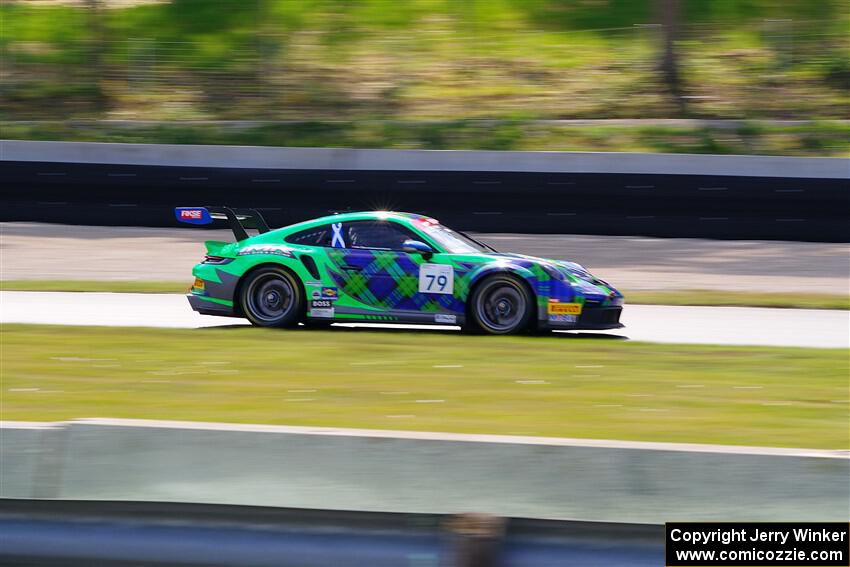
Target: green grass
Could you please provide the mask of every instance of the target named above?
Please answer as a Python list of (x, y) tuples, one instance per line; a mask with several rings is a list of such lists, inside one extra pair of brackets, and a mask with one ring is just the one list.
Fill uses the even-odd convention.
[(520, 119), (494, 121), (480, 120), (435, 121), (328, 121), (273, 123), (261, 125), (219, 122), (212, 124), (122, 123), (76, 121), (72, 122), (51, 121), (34, 123), (0, 122), (5, 139), (53, 140), (126, 143), (214, 144), (305, 147), (346, 147), (447, 150), (596, 151), (780, 155), (813, 156), (846, 156), (850, 151), (850, 124), (839, 121), (815, 121), (793, 125), (753, 121), (739, 122), (737, 128), (722, 124), (714, 125), (657, 126), (651, 120), (631, 124), (571, 125)]
[(767, 292), (763, 293), (708, 290), (698, 290), (648, 291), (624, 291), (627, 303), (638, 304), (713, 306), (736, 306), (759, 307), (816, 309), (850, 309), (850, 296), (837, 294), (810, 294)]
[(107, 281), (85, 280), (0, 280), (0, 290), (7, 291), (42, 291), (65, 292), (104, 292), (127, 293), (188, 293), (191, 283), (191, 279), (184, 282), (148, 281)]
[[(847, 295), (833, 294), (758, 293), (752, 292), (718, 291), (714, 290), (628, 291), (623, 292), (629, 304), (732, 306), (821, 309), (850, 309), (850, 299)], [(95, 281), (73, 280), (0, 280), (0, 289), (11, 291), (113, 292), (136, 293), (187, 293), (189, 282), (140, 281)]]
[(569, 337), (480, 337), (441, 332), (387, 331), (352, 329), (277, 331), (249, 328), (183, 330), (5, 325), (0, 330), (2, 341), (2, 419), (47, 421), (89, 417), (141, 418), (481, 433), (839, 449), (848, 449), (848, 350), (661, 345)]

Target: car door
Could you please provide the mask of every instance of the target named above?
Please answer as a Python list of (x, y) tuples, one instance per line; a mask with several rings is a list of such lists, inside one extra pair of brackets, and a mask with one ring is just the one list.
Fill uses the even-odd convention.
[(416, 305), (409, 301), (418, 286), (417, 273), (418, 267), (409, 254), (402, 251), (402, 245), (404, 241), (415, 237), (412, 232), (397, 223), (387, 220), (361, 220), (332, 224), (332, 241), (328, 256), (330, 261), (329, 270), (341, 294), (371, 308), (385, 312), (415, 309)]

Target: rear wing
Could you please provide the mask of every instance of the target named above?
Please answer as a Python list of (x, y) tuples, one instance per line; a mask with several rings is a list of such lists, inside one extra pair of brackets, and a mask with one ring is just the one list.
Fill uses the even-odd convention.
[(245, 229), (256, 229), (260, 234), (269, 232), (270, 228), (262, 215), (255, 209), (237, 209), (224, 206), (205, 206), (201, 207), (175, 207), (175, 217), (180, 222), (197, 225), (205, 225), (210, 224), (217, 220), (227, 220), (230, 227), (237, 241), (246, 240), (249, 236)]

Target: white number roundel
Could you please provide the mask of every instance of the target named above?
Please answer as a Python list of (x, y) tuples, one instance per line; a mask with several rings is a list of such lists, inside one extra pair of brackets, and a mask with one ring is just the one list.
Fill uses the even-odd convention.
[(453, 267), (449, 265), (427, 263), (420, 265), (419, 278), (419, 293), (448, 294), (453, 294)]

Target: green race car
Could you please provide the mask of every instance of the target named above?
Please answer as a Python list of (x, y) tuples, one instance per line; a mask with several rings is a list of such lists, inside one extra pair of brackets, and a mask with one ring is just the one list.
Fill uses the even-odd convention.
[[(202, 314), (248, 318), (254, 325), (272, 327), (339, 322), (384, 322), (453, 325), (494, 334), (515, 333), (531, 329), (620, 329), (623, 294), (574, 263), (498, 252), (489, 246), (420, 214), (375, 211), (338, 214), (271, 230), (255, 210), (240, 211), (224, 207), (182, 207), (175, 210), (178, 221), (207, 225), (217, 218), (228, 220), (237, 242), (206, 241), (207, 258), (192, 269), (195, 280), (188, 297), (191, 307)], [(260, 234), (249, 236), (245, 228), (256, 228)]]

